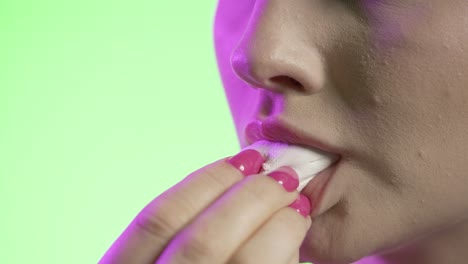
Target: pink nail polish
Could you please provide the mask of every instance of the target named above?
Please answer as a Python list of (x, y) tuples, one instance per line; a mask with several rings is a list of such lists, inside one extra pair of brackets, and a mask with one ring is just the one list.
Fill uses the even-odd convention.
[(298, 177), (296, 173), (292, 168), (288, 167), (281, 167), (276, 170), (272, 172), (271, 172), (267, 175), (269, 176), (276, 180), (289, 192), (296, 190), (299, 185), (299, 181)]
[(311, 210), (311, 204), (309, 200), (305, 195), (301, 194), (300, 194), (298, 198), (292, 203), (288, 206), (294, 209), (299, 213), (305, 217), (306, 217), (310, 214)]
[(247, 149), (228, 159), (228, 162), (243, 173), (244, 176), (255, 174), (259, 172), (262, 165), (265, 161), (265, 159), (261, 153), (253, 149)]

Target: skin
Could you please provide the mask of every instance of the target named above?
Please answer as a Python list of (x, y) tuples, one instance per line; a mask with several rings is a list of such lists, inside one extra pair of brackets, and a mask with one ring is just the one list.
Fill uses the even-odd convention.
[[(300, 195), (297, 191), (288, 192), (271, 177), (261, 174), (250, 174), (246, 177), (224, 158), (214, 162), (190, 174), (180, 182), (157, 197), (144, 207), (106, 252), (99, 262), (101, 264), (153, 264), (201, 264), (212, 263), (245, 264), (267, 263), (276, 264), (296, 264), (299, 260), (299, 247), (311, 223), (311, 218), (303, 216), (288, 206)], [(248, 167), (259, 173), (261, 161), (256, 168)], [(246, 171), (250, 162), (245, 162)]]
[(468, 164), (466, 160), (468, 141), (468, 5), (465, 0), (358, 0), (352, 1), (330, 0), (219, 0), (214, 21), (214, 41), (219, 69), (242, 148), (247, 144), (243, 132), (246, 125), (254, 119), (276, 118), (341, 149), (342, 163), (330, 181), (322, 202), (325, 212), (314, 218), (300, 249), (300, 260), (316, 263), (355, 263), (364, 264), (415, 263), (464, 263), (468, 257)]
[(468, 6), (464, 1), (408, 0), (363, 0), (359, 1), (277, 0), (219, 0), (214, 23), (214, 38), (218, 64), (242, 147), (247, 145), (243, 130), (251, 120), (277, 119), (340, 149), (341, 163), (329, 183), (321, 204), (322, 213), (311, 220), (303, 217), (287, 206), (298, 197), (297, 191), (287, 192), (270, 177), (254, 173), (246, 178), (224, 158), (197, 170), (146, 205), (104, 255), (99, 263), (135, 263), (186, 264), (209, 263), (248, 264), (252, 263), (295, 264), (300, 260), (318, 263), (400, 264), (463, 263), (467, 259), (468, 233), (468, 182), (466, 156), (468, 121), (468, 76), (468, 52), (464, 43), (468, 43)]

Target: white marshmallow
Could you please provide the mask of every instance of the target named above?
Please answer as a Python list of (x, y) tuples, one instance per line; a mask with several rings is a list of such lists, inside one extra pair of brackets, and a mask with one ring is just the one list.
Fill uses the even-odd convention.
[(297, 189), (300, 192), (307, 184), (311, 180), (321, 171), (327, 168), (339, 158), (337, 155), (329, 153), (313, 148), (308, 147), (308, 148), (296, 145), (292, 145), (276, 142), (272, 142), (264, 140), (261, 140), (243, 149), (254, 149), (260, 152), (266, 159), (265, 163), (262, 165), (263, 169), (259, 174), (267, 174), (276, 169), (283, 166), (288, 166), (295, 170), (299, 178), (299, 185)]

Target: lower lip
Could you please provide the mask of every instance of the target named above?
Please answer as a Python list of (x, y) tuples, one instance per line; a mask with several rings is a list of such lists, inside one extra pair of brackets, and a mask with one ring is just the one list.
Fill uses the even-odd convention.
[[(321, 204), (326, 190), (327, 190), (328, 184), (331, 178), (334, 174), (340, 164), (340, 160), (338, 160), (328, 168), (322, 171), (313, 178), (304, 188), (301, 193), (307, 196), (311, 202), (311, 209), (310, 216), (313, 218), (323, 213), (326, 208), (322, 208)], [(321, 207), (322, 211), (318, 211)]]

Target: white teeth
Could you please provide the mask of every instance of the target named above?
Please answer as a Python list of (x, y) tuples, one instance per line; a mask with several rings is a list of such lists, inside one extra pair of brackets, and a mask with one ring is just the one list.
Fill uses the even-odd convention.
[(290, 145), (282, 143), (263, 140), (259, 141), (243, 149), (254, 149), (263, 154), (266, 160), (262, 167), (263, 167), (263, 171), (259, 172), (262, 174), (267, 174), (276, 169), (283, 166), (288, 166), (295, 170), (300, 180), (297, 190), (300, 192), (305, 186), (311, 180), (321, 171), (328, 167), (340, 157), (336, 155), (313, 148), (307, 148), (295, 145)]

